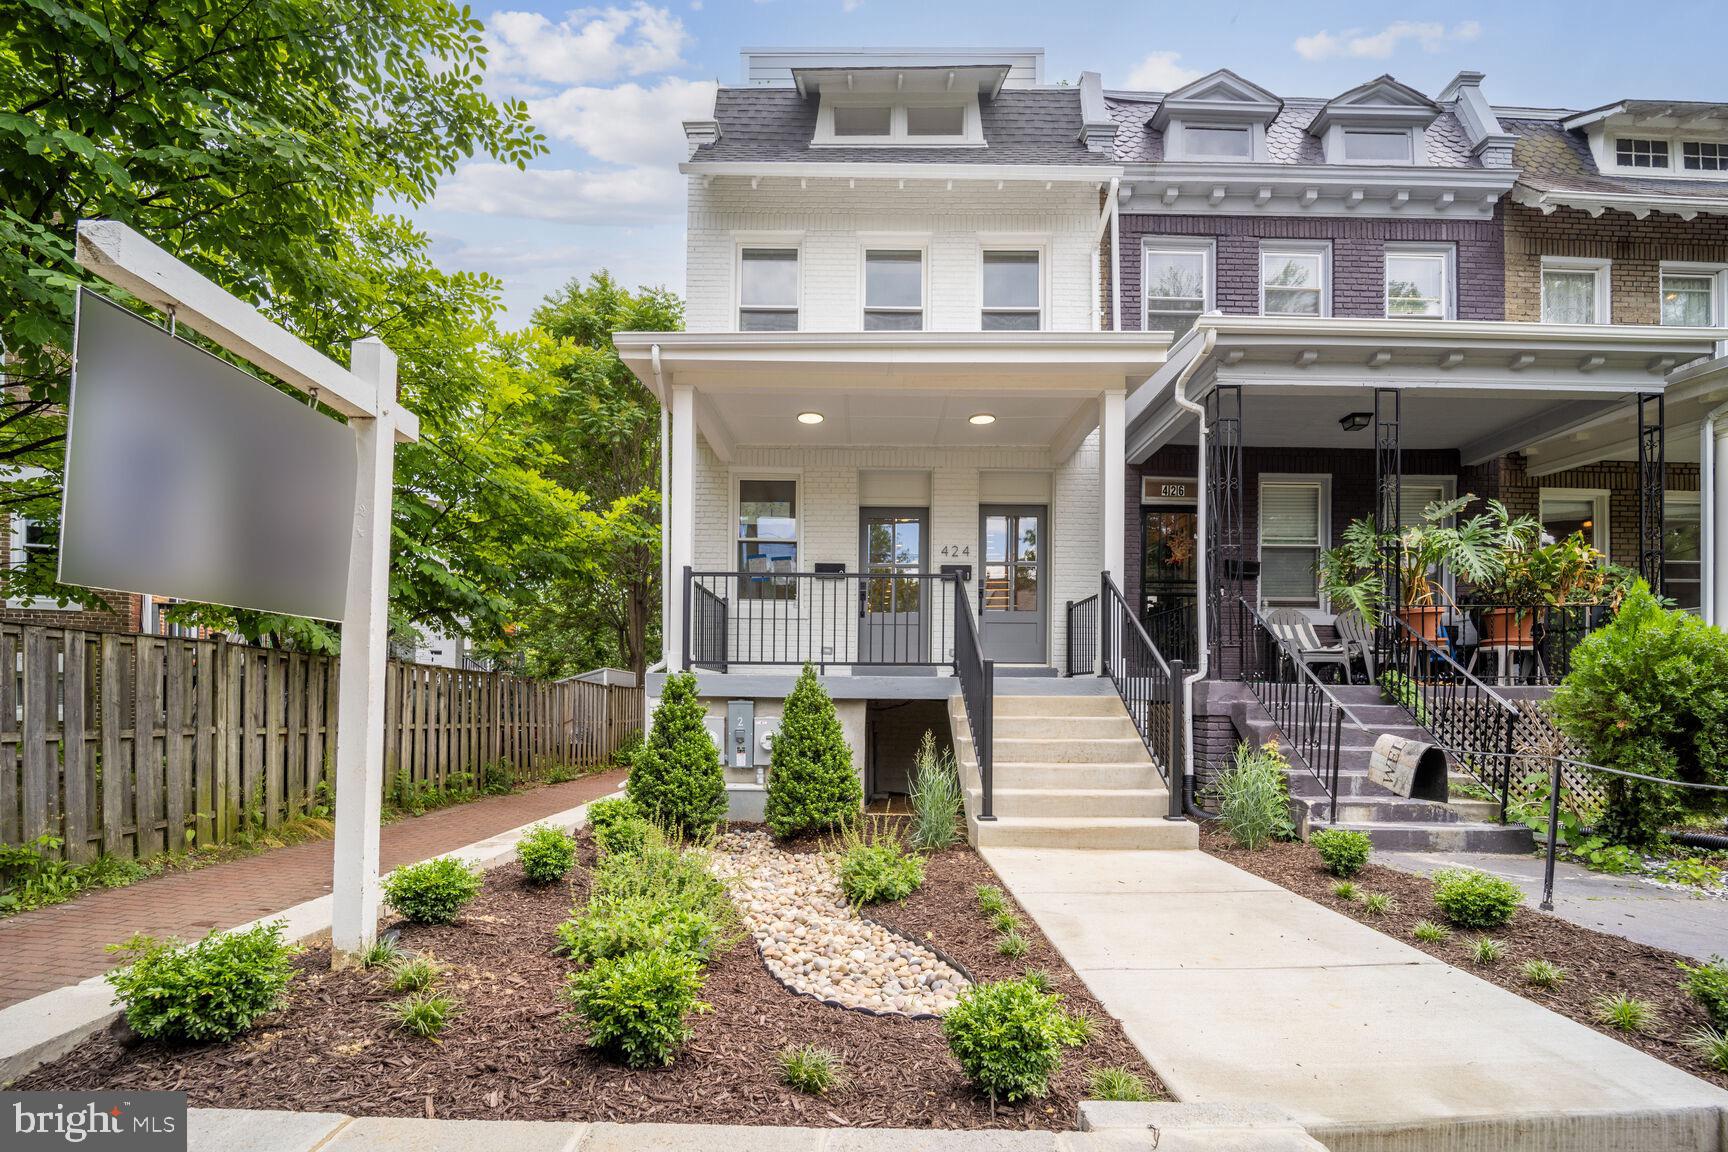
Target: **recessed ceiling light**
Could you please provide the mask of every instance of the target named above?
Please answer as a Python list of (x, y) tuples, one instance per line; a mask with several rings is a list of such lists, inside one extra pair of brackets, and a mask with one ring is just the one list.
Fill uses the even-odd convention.
[(816, 412), (801, 412), (797, 418), (799, 422), (808, 425), (814, 425), (822, 423), (825, 420), (823, 414)]
[(988, 425), (994, 423), (996, 418), (993, 414), (984, 412), (974, 414), (969, 417), (969, 422), (974, 425)]

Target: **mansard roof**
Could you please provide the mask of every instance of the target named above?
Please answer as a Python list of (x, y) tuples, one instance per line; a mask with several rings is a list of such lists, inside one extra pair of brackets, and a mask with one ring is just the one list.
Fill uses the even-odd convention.
[(1579, 200), (1578, 206), (1590, 206), (1593, 195), (1605, 198), (1604, 206), (1615, 207), (1614, 199), (1728, 201), (1728, 183), (1720, 179), (1688, 179), (1681, 177), (1644, 177), (1603, 172), (1596, 163), (1584, 131), (1565, 127), (1567, 119), (1578, 120), (1571, 112), (1552, 119), (1502, 117), (1501, 125), (1514, 136), (1513, 162), (1520, 171), (1518, 186), (1536, 195), (1516, 197), (1527, 201), (1545, 197), (1557, 205)]
[[(1278, 165), (1321, 165), (1325, 163), (1322, 141), (1309, 131), (1317, 116), (1332, 101), (1316, 98), (1285, 98), (1280, 111), (1266, 126), (1267, 163)], [(1115, 161), (1133, 164), (1156, 163), (1163, 161), (1163, 133), (1151, 124), (1157, 107), (1164, 97), (1154, 93), (1109, 92), (1105, 98), (1111, 115), (1119, 124), (1114, 151)], [(1483, 167), (1474, 156), (1463, 126), (1450, 108), (1438, 105), (1436, 114), (1426, 129), (1426, 153), (1429, 166), (1472, 168)]]
[(1278, 97), (1227, 69), (1220, 69), (1164, 95), (1153, 117), (1153, 127), (1162, 132), (1170, 119), (1184, 117), (1267, 123), (1275, 117), (1283, 104)]

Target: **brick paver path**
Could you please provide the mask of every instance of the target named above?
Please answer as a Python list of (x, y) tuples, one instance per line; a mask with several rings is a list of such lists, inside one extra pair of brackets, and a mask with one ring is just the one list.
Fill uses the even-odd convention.
[[(171, 873), (122, 888), (93, 891), (65, 904), (38, 909), (0, 920), (0, 1008), (101, 973), (113, 965), (104, 947), (139, 932), (196, 939), (214, 928), (229, 928), (331, 892), (333, 848), (328, 840), (287, 847), (193, 871)], [(381, 829), (381, 867), (386, 870), (447, 852), (608, 794), (620, 788), (625, 772), (618, 770), (573, 781), (476, 801), (397, 821)]]

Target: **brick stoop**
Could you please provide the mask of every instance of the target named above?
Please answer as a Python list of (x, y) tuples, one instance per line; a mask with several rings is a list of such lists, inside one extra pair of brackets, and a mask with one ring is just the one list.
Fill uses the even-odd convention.
[[(1299, 763), (1288, 773), (1291, 796), (1301, 807), (1300, 817), (1306, 829), (1333, 826), (1366, 832), (1380, 850), (1436, 852), (1458, 851), (1523, 854), (1534, 850), (1533, 834), (1522, 824), (1500, 824), (1498, 803), (1460, 797), (1448, 803), (1408, 799), (1372, 782), (1367, 776), (1372, 749), (1379, 736), (1389, 734), (1430, 742), (1433, 736), (1415, 723), (1399, 705), (1383, 703), (1377, 687), (1334, 685), (1331, 690), (1361, 720), (1367, 732), (1345, 725), (1340, 748), (1337, 823), (1330, 824), (1334, 801), (1328, 799), (1321, 781)], [(1234, 721), (1247, 738), (1258, 744), (1279, 734), (1271, 718), (1252, 697), (1231, 702)], [(1454, 787), (1461, 777), (1452, 776)]]
[(950, 699), (950, 711), (956, 757), (962, 772), (969, 839), (976, 846), (1106, 849), (1196, 848), (1198, 826), (1186, 820), (1168, 820), (1169, 793), (1120, 700), (1114, 695), (1045, 695), (996, 695), (995, 702), (993, 821), (978, 820), (981, 787), (963, 703), (958, 695)]

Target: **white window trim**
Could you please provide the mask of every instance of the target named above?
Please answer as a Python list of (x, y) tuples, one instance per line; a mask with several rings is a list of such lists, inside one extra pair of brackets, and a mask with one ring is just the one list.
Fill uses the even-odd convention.
[[(17, 511), (8, 512), (8, 549), (6, 561), (9, 568), (19, 567), (25, 559), (24, 534), (28, 518)], [(4, 602), (6, 607), (33, 610), (72, 612), (86, 610), (82, 602), (72, 601), (62, 605), (51, 599), (41, 600), (30, 597), (7, 597)], [(35, 479), (47, 474), (45, 469), (30, 464), (2, 470), (5, 479), (16, 481)]]
[[(1451, 500), (1457, 497), (1457, 479), (1456, 475), (1434, 474), (1404, 475), (1401, 479), (1401, 485), (1438, 485), (1442, 491), (1441, 500)], [(1449, 597), (1455, 593), (1455, 579), (1451, 570), (1441, 567), (1441, 582)]]
[(1039, 259), (1038, 287), (1039, 291), (1039, 323), (1037, 331), (1049, 331), (1051, 320), (1050, 312), (1049, 263), (1050, 245), (1048, 237), (1041, 236), (1035, 239), (1019, 239), (1008, 237), (981, 237), (976, 270), (976, 295), (977, 305), (975, 316), (978, 331), (983, 331), (983, 316), (986, 311), (1011, 311), (1011, 309), (989, 309), (984, 302), (984, 256), (993, 252), (1037, 252)]
[(1611, 502), (1611, 493), (1608, 489), (1549, 487), (1540, 487), (1538, 493), (1538, 523), (1545, 521), (1544, 502), (1549, 498), (1576, 500), (1587, 499), (1594, 501), (1595, 508), (1592, 545), (1605, 557), (1611, 557), (1612, 536), (1610, 520)]
[[(1331, 515), (1332, 478), (1330, 474), (1261, 473), (1256, 480), (1256, 508), (1255, 545), (1257, 562), (1264, 564), (1264, 502), (1260, 497), (1266, 484), (1311, 486), (1319, 489), (1319, 532), (1318, 547), (1321, 554), (1332, 546)], [(1315, 607), (1297, 606), (1319, 624), (1331, 616), (1329, 599), (1325, 596), (1317, 571), (1314, 576), (1317, 602)], [(1255, 600), (1261, 609), (1267, 608), (1260, 577), (1255, 578)]]
[[(1325, 162), (1329, 165), (1360, 167), (1384, 167), (1401, 168), (1427, 165), (1425, 129), (1417, 125), (1357, 124), (1333, 123), (1327, 127), (1323, 137), (1323, 151)], [(1347, 160), (1345, 154), (1345, 131), (1404, 132), (1410, 137), (1410, 160)]]
[[(1319, 288), (1319, 317), (1329, 317), (1332, 313), (1332, 251), (1330, 242), (1274, 241), (1268, 242), (1263, 240), (1260, 244), (1258, 275), (1259, 281), (1259, 314), (1266, 317), (1266, 261), (1268, 256), (1295, 255), (1318, 257), (1320, 281)], [(1278, 313), (1279, 316), (1302, 316), (1306, 313)]]
[[(1163, 139), (1165, 160), (1204, 161), (1224, 163), (1244, 163), (1265, 161), (1267, 155), (1264, 124), (1253, 122), (1172, 119), (1167, 127)], [(1188, 149), (1186, 131), (1190, 129), (1246, 130), (1250, 150), (1246, 156), (1221, 155), (1195, 152)]]
[[(811, 146), (817, 148), (919, 148), (986, 147), (981, 125), (981, 112), (977, 93), (958, 97), (945, 94), (916, 94), (882, 93), (830, 94), (824, 91), (819, 102), (816, 126)], [(888, 107), (890, 111), (890, 133), (886, 136), (837, 136), (833, 129), (834, 108), (838, 105)], [(951, 107), (958, 103), (964, 110), (964, 131), (958, 135), (932, 136), (912, 136), (908, 134), (906, 110), (910, 106), (931, 107)]]
[(918, 252), (920, 256), (920, 302), (918, 308), (922, 330), (930, 330), (930, 245), (927, 233), (898, 237), (891, 234), (861, 234), (859, 247), (858, 314), (859, 331), (865, 331), (867, 314), (871, 311), (894, 312), (908, 312), (912, 310), (900, 308), (871, 308), (868, 299), (868, 257), (871, 252)]
[[(1456, 247), (1453, 243), (1416, 243), (1398, 242), (1383, 245), (1382, 278), (1383, 313), (1390, 318), (1389, 278), (1386, 273), (1387, 265), (1392, 258), (1400, 256), (1441, 257), (1443, 261), (1442, 300), (1443, 313), (1439, 319), (1451, 320), (1457, 318)], [(1418, 319), (1414, 317), (1401, 317), (1401, 319)]]
[[(725, 571), (741, 572), (740, 546), (744, 540), (740, 530), (741, 482), (749, 480), (792, 480), (795, 484), (795, 499), (800, 510), (796, 513), (797, 526), (794, 544), (796, 551), (796, 572), (809, 571), (805, 540), (807, 514), (803, 509), (806, 495), (802, 469), (762, 467), (728, 471), (729, 501), (729, 517), (726, 530), (729, 553)], [(784, 604), (788, 601), (760, 600), (740, 596), (736, 606), (740, 610), (757, 603)], [(802, 604), (805, 598), (795, 593), (792, 602)], [(795, 590), (801, 587), (801, 582), (795, 582)]]
[[(1541, 260), (1541, 274), (1543, 281), (1549, 271), (1587, 271), (1595, 273), (1595, 317), (1590, 323), (1601, 324), (1611, 323), (1611, 300), (1612, 260), (1604, 258), (1567, 257), (1543, 256)], [(1541, 317), (1543, 323), (1562, 323), (1550, 318), (1547, 312), (1545, 286), (1539, 283), (1539, 295), (1541, 302)]]
[[(793, 331), (802, 331), (805, 318), (803, 233), (733, 233), (734, 251), (732, 263), (732, 316), (736, 331), (743, 331), (741, 317), (746, 308), (742, 301), (742, 263), (744, 249), (787, 249), (797, 252), (797, 287), (795, 295), (797, 323)], [(775, 311), (784, 309), (764, 306), (752, 306), (752, 310)]]
[(1663, 291), (1662, 279), (1668, 275), (1685, 276), (1709, 276), (1712, 282), (1711, 314), (1707, 326), (1715, 327), (1724, 326), (1728, 321), (1724, 306), (1725, 288), (1728, 288), (1728, 265), (1703, 262), (1662, 261), (1659, 266), (1657, 297), (1658, 324), (1661, 323), (1661, 299)]
[(1149, 299), (1146, 287), (1146, 272), (1148, 257), (1153, 251), (1196, 251), (1202, 253), (1204, 264), (1204, 280), (1202, 306), (1199, 315), (1216, 309), (1216, 241), (1214, 237), (1144, 236), (1142, 240), (1140, 259), (1140, 318), (1142, 331), (1151, 331)]

